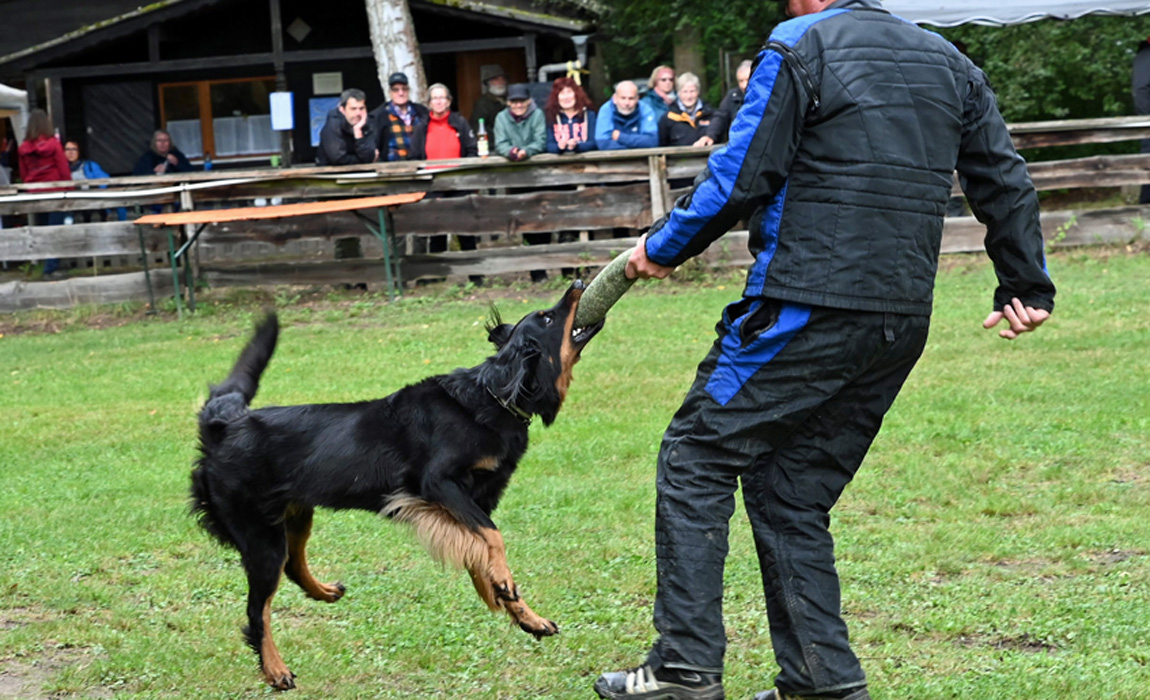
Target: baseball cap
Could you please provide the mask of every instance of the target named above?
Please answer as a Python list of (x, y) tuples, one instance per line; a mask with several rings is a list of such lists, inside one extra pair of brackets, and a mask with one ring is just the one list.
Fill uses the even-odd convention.
[(405, 73), (401, 72), (396, 72), (389, 75), (388, 82), (389, 87), (398, 84), (409, 85), (409, 80)]
[(527, 86), (521, 83), (517, 83), (509, 86), (506, 99), (509, 101), (522, 101), (531, 99)]

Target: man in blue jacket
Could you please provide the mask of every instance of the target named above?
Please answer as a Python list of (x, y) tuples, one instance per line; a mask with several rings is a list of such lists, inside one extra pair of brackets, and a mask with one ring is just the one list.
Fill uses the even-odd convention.
[(642, 237), (628, 264), (628, 277), (662, 278), (749, 215), (751, 266), (742, 298), (726, 308), (714, 343), (664, 437), (657, 463), (655, 643), (641, 667), (600, 675), (594, 688), (603, 698), (720, 700), (726, 638), (722, 620), (723, 570), (736, 490), (740, 483), (760, 562), (771, 640), (780, 673), (758, 700), (869, 700), (866, 676), (848, 641), (828, 514), (858, 469), (895, 398), (926, 345), (945, 209), (955, 169), (976, 218), (988, 227), (985, 244), (999, 280), (984, 328), (1010, 322), (998, 335), (1011, 340), (1042, 325), (1053, 309), (1055, 288), (1046, 272), (1037, 197), (1024, 161), (1016, 152), (985, 75), (947, 41), (883, 11), (879, 0), (788, 0), (789, 21), (779, 24), (764, 47), (725, 146), (714, 151), (692, 190)]
[(612, 99), (605, 103), (597, 116), (595, 131), (595, 140), (600, 150), (614, 150), (638, 148), (652, 148), (658, 146), (658, 124), (654, 113), (648, 105), (639, 102), (637, 85), (631, 81), (623, 81), (617, 84)]

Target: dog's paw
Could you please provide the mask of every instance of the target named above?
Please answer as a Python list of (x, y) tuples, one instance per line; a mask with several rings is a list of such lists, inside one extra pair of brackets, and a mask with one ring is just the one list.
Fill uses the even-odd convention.
[(519, 625), (522, 630), (531, 634), (538, 640), (544, 637), (552, 636), (559, 633), (559, 628), (555, 622), (542, 618), (538, 618), (537, 626), (533, 626), (522, 620)]
[(295, 674), (285, 668), (282, 672), (278, 672), (273, 675), (266, 675), (267, 682), (275, 689), (281, 691), (285, 691), (293, 689), (296, 687), (294, 682)]

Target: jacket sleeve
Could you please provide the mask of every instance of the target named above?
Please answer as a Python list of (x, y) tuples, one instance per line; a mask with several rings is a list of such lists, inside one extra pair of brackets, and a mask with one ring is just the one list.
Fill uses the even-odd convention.
[(576, 145), (576, 152), (585, 152), (599, 149), (595, 137), (595, 133), (597, 128), (596, 115), (594, 111), (588, 109), (585, 114), (588, 139), (579, 143)]
[(1150, 115), (1150, 45), (1145, 45), (1140, 47), (1135, 56), (1132, 69), (1133, 79), (1132, 91), (1136, 113), (1140, 115)]
[(503, 111), (496, 115), (494, 128), (495, 140), (495, 152), (499, 155), (505, 157), (509, 157), (511, 149), (513, 145), (511, 139), (511, 130), (509, 122), (510, 118), (507, 112)]
[(320, 147), (325, 157), (325, 165), (340, 165), (353, 164), (358, 162), (356, 155), (348, 152), (345, 144), (333, 121), (329, 119), (321, 131), (320, 138)]
[(714, 111), (711, 121), (706, 130), (706, 135), (712, 139), (716, 143), (721, 142), (725, 139), (727, 131), (733, 119), (734, 106), (733, 93), (728, 93), (721, 102), (719, 108)]
[(428, 125), (428, 121), (422, 121), (413, 127), (409, 151), (408, 160), (426, 160), (426, 140)]
[(378, 145), (378, 135), (375, 133), (369, 120), (364, 125), (362, 137), (355, 140), (356, 158), (352, 163), (374, 163), (377, 157)]
[(636, 133), (620, 133), (619, 142), (626, 148), (651, 148), (658, 147), (660, 142), (658, 121), (653, 110), (647, 105), (641, 104), (636, 108), (640, 110), (640, 131)]
[(1044, 245), (1039, 217), (1038, 198), (1024, 160), (1017, 153), (1004, 121), (997, 107), (995, 96), (981, 71), (972, 65), (964, 108), (962, 142), (956, 167), (962, 188), (977, 219), (988, 227), (984, 246), (993, 263), (999, 284), (994, 294), (994, 309), (999, 310), (1016, 296), (1024, 305), (1053, 311), (1055, 288), (1045, 269)]
[(618, 150), (626, 147), (610, 137), (613, 131), (613, 110), (609, 101), (600, 110), (599, 115), (594, 132), (595, 140), (599, 150)]
[(712, 151), (706, 169), (697, 177), (693, 189), (678, 200), (672, 210), (649, 229), (645, 252), (652, 261), (664, 266), (676, 266), (701, 252), (759, 204), (769, 201), (783, 188), (796, 153), (807, 107), (812, 98), (786, 65), (782, 54), (770, 49), (760, 52), (759, 64), (751, 78), (743, 107), (736, 116), (730, 130), (729, 144)]
[(61, 180), (71, 180), (72, 176), (70, 166), (64, 153), (62, 145), (61, 146), (58, 140), (56, 146), (53, 150), (53, 159), (56, 175), (54, 179)]
[(547, 143), (547, 134), (546, 121), (542, 110), (536, 109), (534, 113), (528, 118), (527, 128), (529, 132), (529, 136), (527, 145), (524, 149), (529, 157), (545, 152)]
[(456, 114), (456, 124), (460, 142), (461, 157), (478, 157), (478, 144), (477, 137), (467, 121), (460, 115)]

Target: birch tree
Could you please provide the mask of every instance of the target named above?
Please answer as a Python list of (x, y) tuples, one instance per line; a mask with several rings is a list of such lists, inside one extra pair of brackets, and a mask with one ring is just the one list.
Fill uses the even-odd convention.
[(411, 91), (410, 98), (412, 102), (422, 102), (426, 91), (426, 81), (409, 5), (407, 0), (365, 0), (369, 29), (379, 78), (384, 94), (388, 95), (388, 76), (395, 72), (403, 72), (409, 77)]

